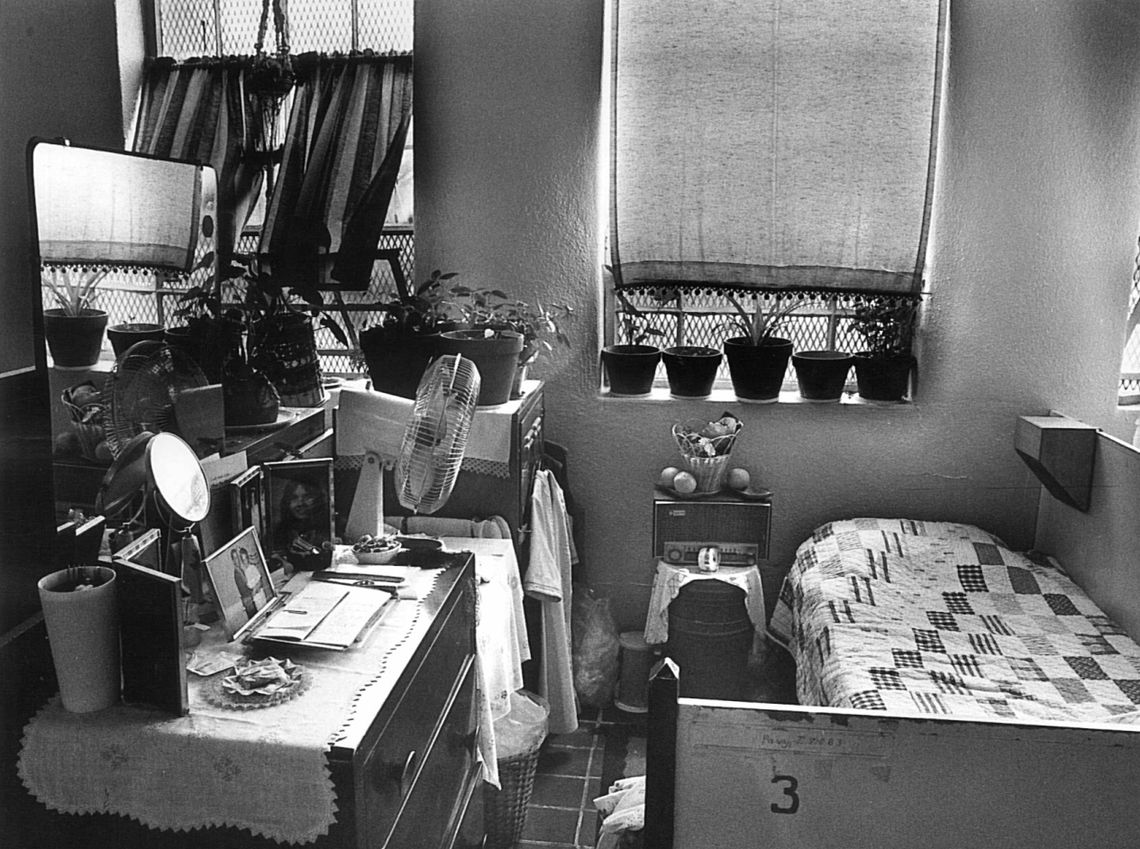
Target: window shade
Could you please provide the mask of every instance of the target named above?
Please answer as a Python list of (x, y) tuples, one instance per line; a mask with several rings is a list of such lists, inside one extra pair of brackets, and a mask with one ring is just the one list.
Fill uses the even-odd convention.
[(946, 0), (708, 0), (704, 2), (662, 3), (657, 0), (614, 0), (611, 250), (618, 289), (676, 283), (735, 290), (782, 290), (916, 295), (920, 291), (929, 216)]

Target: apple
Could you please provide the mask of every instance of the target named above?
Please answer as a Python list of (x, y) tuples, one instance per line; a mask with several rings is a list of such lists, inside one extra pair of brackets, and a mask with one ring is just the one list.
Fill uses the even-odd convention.
[(673, 480), (673, 488), (678, 492), (684, 494), (689, 494), (695, 492), (697, 485), (697, 481), (694, 475), (687, 471), (679, 471), (675, 476)]

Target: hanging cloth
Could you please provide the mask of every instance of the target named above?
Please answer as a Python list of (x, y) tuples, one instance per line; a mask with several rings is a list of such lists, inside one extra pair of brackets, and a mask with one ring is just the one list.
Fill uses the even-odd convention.
[(555, 734), (571, 733), (577, 729), (577, 708), (571, 654), (572, 565), (573, 551), (564, 494), (550, 470), (541, 469), (536, 472), (531, 499), (531, 534), (528, 566), (524, 579), (524, 593), (541, 602), (542, 644), (539, 672), (539, 693), (550, 703), (549, 732)]
[(412, 100), (412, 60), (410, 56), (369, 56), (329, 57), (306, 54), (295, 58), (297, 86), (285, 138), (282, 162), (264, 226), (259, 252), (267, 257), (275, 275), (295, 285), (321, 289), (367, 289), (385, 216), (396, 182), (411, 118)]
[(133, 151), (167, 159), (180, 159), (213, 166), (217, 176), (218, 204), (216, 245), (219, 258), (229, 258), (259, 194), (263, 180), (262, 162), (246, 154), (254, 148), (251, 133), (255, 116), (243, 92), (249, 61), (233, 58), (177, 62), (164, 58), (149, 62), (145, 71), (135, 129), (131, 145)]

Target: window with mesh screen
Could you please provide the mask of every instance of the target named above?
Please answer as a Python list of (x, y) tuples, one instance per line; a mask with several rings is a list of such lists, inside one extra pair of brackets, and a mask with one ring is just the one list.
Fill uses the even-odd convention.
[(798, 350), (859, 351), (862, 341), (853, 330), (854, 309), (871, 299), (915, 303), (922, 297), (933, 192), (947, 2), (895, 4), (866, 0), (768, 0), (675, 4), (643, 0), (612, 0), (609, 55), (610, 195), (608, 239), (613, 342), (626, 343), (625, 328), (650, 323), (663, 334), (655, 340), (660, 346), (699, 345), (720, 348), (727, 337), (740, 336), (738, 303), (749, 311), (791, 297), (803, 303), (780, 327)]
[[(414, 0), (289, 0), (287, 7), (289, 52), (296, 56), (307, 53), (334, 54), (362, 53), (412, 55)], [(263, 8), (262, 0), (154, 0), (156, 55), (182, 62), (203, 57), (248, 56), (254, 54)], [(395, 297), (397, 276), (407, 281), (414, 280), (413, 151), (414, 128), (409, 128), (397, 183), (390, 202), (368, 289), (338, 293), (337, 305), (351, 330), (350, 338), (377, 318), (368, 305)], [(159, 318), (160, 322), (171, 313), (184, 286), (178, 281), (167, 281), (140, 293), (124, 293), (122, 307), (133, 315)], [(363, 367), (352, 347), (346, 349), (327, 328), (317, 327), (317, 343), (324, 373), (358, 373)], [(256, 252), (268, 205), (263, 188), (234, 246), (240, 253)], [(272, 49), (273, 23), (269, 25), (266, 50)], [(288, 116), (289, 103), (283, 108), (283, 119)]]

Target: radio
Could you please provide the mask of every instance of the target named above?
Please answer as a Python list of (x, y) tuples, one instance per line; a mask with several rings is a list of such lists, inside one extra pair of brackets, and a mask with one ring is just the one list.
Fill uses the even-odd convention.
[(753, 501), (731, 496), (691, 500), (682, 500), (658, 493), (654, 497), (653, 531), (654, 558), (673, 564), (697, 566), (701, 550), (713, 547), (719, 550), (719, 563), (724, 566), (749, 566), (768, 558), (771, 503), (764, 501)]

